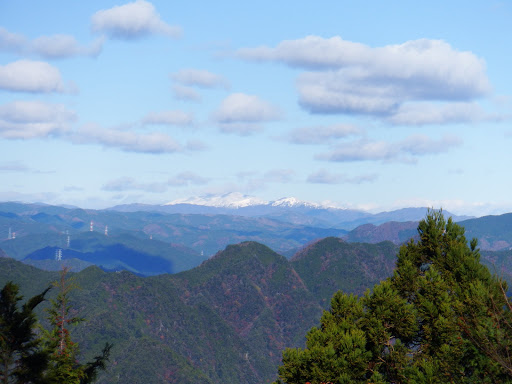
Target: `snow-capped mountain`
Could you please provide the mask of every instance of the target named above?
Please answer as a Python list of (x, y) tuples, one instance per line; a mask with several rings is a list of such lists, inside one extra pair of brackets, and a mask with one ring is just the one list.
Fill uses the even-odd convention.
[(275, 207), (298, 207), (319, 208), (326, 208), (319, 204), (302, 201), (293, 197), (288, 197), (290, 198), (282, 198), (272, 202), (269, 202), (269, 204)]
[[(322, 228), (338, 228), (350, 231), (360, 225), (370, 223), (376, 225), (391, 221), (405, 222), (410, 221), (418, 221), (425, 217), (428, 208), (405, 208), (393, 211), (374, 214), (364, 211), (337, 207), (330, 204), (319, 204), (302, 201), (293, 197), (287, 197), (272, 201), (266, 201), (262, 199), (236, 192), (219, 195), (209, 195), (175, 200), (162, 205), (144, 205), (138, 204), (117, 206), (110, 209), (127, 212), (142, 211), (155, 211), (173, 214), (185, 214), (228, 215), (272, 219), (299, 225)], [(456, 217), (444, 210), (445, 217), (453, 216), (455, 221), (460, 221), (469, 217)]]
[(179, 199), (163, 204), (166, 206), (170, 206), (183, 204), (214, 207), (223, 208), (243, 208), (255, 206), (289, 207), (323, 208), (320, 204), (305, 202), (293, 197), (282, 198), (274, 201), (266, 201), (262, 199), (237, 192), (233, 192), (221, 195), (206, 195), (198, 197), (194, 197), (183, 199)]
[(198, 197), (194, 197), (183, 199), (178, 199), (165, 204), (163, 205), (169, 206), (183, 204), (204, 206), (230, 208), (239, 208), (258, 205), (268, 205), (267, 201), (254, 197), (242, 194), (238, 192), (233, 192), (221, 195), (206, 195)]

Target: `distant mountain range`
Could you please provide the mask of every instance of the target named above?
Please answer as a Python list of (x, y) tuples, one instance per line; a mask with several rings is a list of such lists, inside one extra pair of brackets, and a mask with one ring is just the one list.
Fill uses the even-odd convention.
[[(331, 205), (323, 205), (302, 201), (292, 197), (284, 198), (274, 201), (267, 201), (254, 197), (237, 193), (230, 193), (222, 195), (211, 195), (177, 200), (161, 205), (132, 204), (115, 206), (109, 209), (124, 212), (136, 212), (140, 211), (159, 212), (171, 214), (219, 214), (250, 217), (264, 217), (287, 222), (292, 224), (305, 225), (323, 228), (334, 228), (346, 230), (351, 230), (362, 224), (380, 224), (391, 221), (418, 221), (425, 217), (428, 208), (405, 208), (393, 211), (374, 214), (365, 211), (341, 208)], [(456, 221), (472, 218), (468, 216), (457, 216), (445, 210), (445, 217), (451, 217)]]
[[(167, 273), (176, 273), (193, 268), (230, 244), (253, 241), (264, 244), (288, 258), (312, 242), (329, 237), (337, 237), (349, 242), (372, 243), (387, 241), (400, 245), (416, 235), (417, 221), (425, 216), (428, 208), (410, 208), (376, 214), (332, 208), (301, 202), (291, 197), (273, 202), (264, 202), (247, 196), (231, 194), (191, 200), (197, 204), (174, 202), (164, 205), (136, 205), (120, 206), (104, 210), (86, 210), (74, 207), (64, 207), (42, 204), (0, 203), (0, 247), (11, 257), (41, 268), (58, 269), (60, 264), (55, 262), (58, 255), (77, 271), (94, 264), (106, 270), (126, 270), (145, 276)], [(482, 250), (500, 251), (512, 249), (512, 213), (459, 221), (467, 230), (467, 238), (478, 237)], [(342, 227), (352, 227), (357, 222), (362, 223), (349, 231)], [(455, 216), (455, 221), (464, 218)]]

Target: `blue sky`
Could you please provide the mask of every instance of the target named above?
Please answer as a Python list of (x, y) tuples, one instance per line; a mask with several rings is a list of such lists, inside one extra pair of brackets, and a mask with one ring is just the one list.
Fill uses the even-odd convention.
[(512, 211), (510, 167), (512, 163), (512, 107), (511, 2), (475, 1), (386, 2), (376, 1), (254, 2), (94, 1), (32, 1), (0, 2), (0, 199), (77, 205), (90, 209), (129, 203), (162, 203), (200, 195), (238, 192), (268, 200), (292, 196), (305, 201), (378, 211), (414, 206), (442, 207), (458, 214), (497, 214)]

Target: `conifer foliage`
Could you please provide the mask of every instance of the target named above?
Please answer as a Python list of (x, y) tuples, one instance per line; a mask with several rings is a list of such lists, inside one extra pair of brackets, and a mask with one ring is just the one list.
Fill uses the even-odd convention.
[(33, 309), (45, 300), (45, 296), (52, 287), (47, 288), (44, 292), (27, 301), (20, 310), (17, 303), (23, 299), (19, 294), (19, 286), (9, 281), (0, 292), (0, 384), (87, 384), (95, 382), (98, 370), (105, 370), (112, 344), (106, 344), (100, 355), (96, 357), (90, 362), (83, 364), (78, 361), (79, 347), (72, 340), (69, 327), (79, 323), (84, 320), (72, 315), (72, 308), (69, 301), (69, 293), (77, 287), (67, 277), (68, 269), (63, 269), (59, 281), (53, 284), (58, 290), (56, 298), (50, 300), (51, 307), (47, 309), (49, 322), (52, 328), (48, 330), (44, 329), (38, 322)]
[(48, 363), (48, 354), (40, 348), (41, 341), (34, 330), (37, 320), (33, 309), (42, 302), (49, 289), (27, 301), (20, 309), (19, 304), (23, 297), (19, 293), (19, 287), (12, 282), (8, 282), (0, 292), (0, 383), (4, 384), (17, 383), (44, 383), (44, 372)]
[(283, 364), (279, 368), (279, 383), (295, 384), (350, 383), (503, 383), (512, 381), (511, 372), (505, 363), (511, 343), (511, 308), (506, 295), (504, 283), (482, 266), (476, 240), (471, 241), (469, 247), (464, 234), (464, 229), (450, 220), (445, 221), (441, 211), (430, 211), (418, 226), (419, 242), (411, 241), (400, 248), (394, 275), (359, 297), (338, 292), (332, 298), (330, 311), (324, 311), (319, 327), (311, 328), (306, 337), (306, 349), (288, 349), (283, 352)]
[(72, 340), (69, 328), (84, 321), (85, 320), (73, 315), (72, 308), (69, 301), (69, 295), (72, 290), (78, 288), (68, 276), (68, 268), (63, 268), (60, 275), (60, 279), (53, 284), (58, 290), (57, 298), (50, 300), (51, 306), (48, 310), (48, 319), (52, 327), (51, 331), (43, 330), (43, 335), (44, 347), (50, 357), (49, 365), (47, 371), (47, 377), (49, 382), (56, 383), (79, 384), (88, 384), (94, 382), (98, 370), (105, 369), (105, 365), (108, 359), (111, 345), (107, 344), (103, 350), (101, 355), (95, 358), (93, 362), (82, 364), (78, 363), (78, 356), (79, 350), (78, 345)]

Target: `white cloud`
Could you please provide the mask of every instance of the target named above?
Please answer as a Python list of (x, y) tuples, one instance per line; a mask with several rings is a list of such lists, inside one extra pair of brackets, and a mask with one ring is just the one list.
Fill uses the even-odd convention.
[(167, 191), (171, 187), (178, 187), (192, 185), (203, 185), (207, 183), (208, 179), (200, 176), (192, 172), (182, 172), (164, 182), (158, 182), (146, 183), (140, 182), (130, 177), (122, 177), (108, 182), (102, 186), (102, 190), (116, 192), (131, 191), (135, 190), (154, 193), (162, 193)]
[(173, 37), (179, 37), (181, 34), (181, 28), (176, 26), (172, 26), (162, 21), (154, 6), (149, 2), (142, 0), (137, 1), (108, 9), (98, 11), (93, 15), (91, 20), (92, 26), (92, 31), (107, 34), (110, 38), (129, 39), (135, 39), (147, 36), (151, 34), (161, 34)]
[(331, 71), (327, 72), (311, 72), (300, 75), (297, 82), (299, 91), (299, 104), (304, 108), (314, 113), (336, 113), (382, 115), (386, 115), (393, 114), (402, 101), (398, 90), (392, 90), (393, 86), (392, 82), (383, 85), (379, 84), (374, 84), (370, 81), (366, 82), (361, 82), (345, 77), (342, 71), (334, 72)]
[(445, 153), (451, 148), (459, 146), (462, 144), (462, 140), (456, 136), (446, 135), (439, 140), (434, 140), (424, 135), (418, 135), (420, 134), (411, 136), (400, 142), (398, 146), (400, 150), (413, 155), (421, 155)]
[(179, 100), (190, 101), (201, 101), (201, 95), (193, 88), (186, 86), (175, 85), (171, 88), (174, 94), (175, 99)]
[(403, 105), (391, 116), (386, 120), (398, 125), (420, 125), (431, 124), (454, 123), (469, 123), (483, 120), (494, 119), (494, 117), (487, 115), (478, 104), (473, 102), (465, 103), (458, 102), (454, 103), (437, 104), (425, 102), (420, 103), (408, 103)]
[(236, 134), (240, 136), (249, 136), (256, 133), (263, 131), (263, 125), (256, 123), (248, 123), (228, 122), (223, 123), (219, 123), (219, 127), (221, 132), (228, 134)]
[(156, 193), (161, 193), (167, 191), (167, 185), (164, 183), (141, 183), (130, 177), (122, 177), (108, 182), (102, 186), (102, 190), (107, 191), (113, 191), (117, 192), (131, 190), (139, 190), (147, 192)]
[(59, 135), (69, 130), (71, 124), (76, 118), (75, 113), (67, 109), (64, 105), (58, 104), (52, 104), (35, 101), (16, 101), (4, 105), (0, 105), (0, 136), (9, 139), (27, 139), (45, 137), (52, 135)]
[(27, 42), (26, 38), (23, 35), (19, 34), (12, 33), (8, 31), (4, 28), (0, 26), (0, 51), (17, 52), (21, 51)]
[(278, 108), (256, 96), (239, 93), (233, 93), (224, 99), (219, 107), (213, 115), (213, 119), (218, 123), (221, 131), (225, 133), (232, 133), (245, 136), (261, 131), (263, 128), (260, 123), (276, 120), (280, 118), (281, 114)]
[(194, 118), (192, 114), (183, 111), (177, 110), (171, 110), (173, 111), (154, 112), (150, 113), (142, 119), (143, 124), (160, 124), (167, 125), (188, 126), (192, 125)]
[(289, 142), (297, 144), (322, 144), (327, 143), (333, 140), (345, 138), (351, 136), (358, 136), (364, 133), (360, 127), (348, 124), (336, 124), (336, 125), (312, 127), (305, 127), (292, 130), (286, 137)]
[(202, 88), (229, 88), (229, 82), (222, 76), (205, 70), (191, 69), (184, 69), (172, 74), (171, 77), (174, 81), (187, 86), (196, 86)]
[(219, 107), (213, 116), (213, 119), (220, 124), (221, 130), (226, 133), (237, 133), (242, 135), (246, 135), (262, 130), (260, 123), (267, 121), (272, 121), (280, 118), (280, 112), (276, 107), (254, 95), (249, 95), (241, 93), (233, 93), (224, 99)]
[(369, 59), (371, 49), (363, 44), (351, 42), (344, 40), (339, 37), (334, 37), (327, 39), (316, 36), (308, 36), (302, 39), (283, 41), (274, 48), (263, 46), (256, 48), (245, 48), (238, 50), (237, 55), (243, 59), (261, 61), (273, 61), (282, 62), (294, 67), (315, 69), (336, 68), (343, 66), (360, 62)]
[(60, 34), (56, 35), (39, 37), (33, 40), (28, 40), (24, 35), (12, 33), (0, 27), (0, 51), (12, 52), (17, 54), (36, 55), (49, 59), (57, 59), (78, 56), (96, 56), (101, 52), (104, 40), (103, 38), (97, 39), (88, 46), (81, 45), (73, 36)]
[(233, 93), (224, 99), (215, 114), (215, 121), (222, 123), (228, 123), (243, 122), (250, 123), (277, 120), (280, 116), (280, 112), (276, 107), (254, 95), (249, 95), (242, 93)]
[(44, 93), (59, 92), (65, 92), (65, 88), (59, 70), (47, 63), (38, 61), (23, 60), (19, 60), (0, 67), (0, 89), (18, 92)]
[(30, 50), (35, 53), (43, 57), (54, 59), (78, 56), (89, 56), (96, 57), (101, 53), (104, 39), (100, 38), (95, 40), (93, 43), (88, 46), (83, 46), (79, 44), (73, 36), (67, 35), (54, 35), (52, 36), (43, 36), (33, 40), (30, 45)]
[(423, 135), (414, 135), (398, 142), (372, 141), (364, 139), (358, 141), (340, 144), (331, 151), (323, 154), (317, 155), (316, 158), (329, 161), (338, 162), (365, 161), (381, 161), (388, 162), (395, 161), (409, 163), (415, 163), (418, 156), (443, 153), (448, 151), (454, 147), (460, 146), (462, 142), (460, 138), (452, 136), (445, 136), (439, 140), (435, 140)]
[(329, 172), (324, 169), (322, 169), (309, 175), (307, 179), (307, 183), (326, 184), (360, 184), (364, 182), (370, 182), (374, 181), (378, 178), (377, 174), (367, 174), (356, 176), (351, 177), (344, 174), (337, 173), (333, 173)]
[(73, 134), (70, 138), (75, 144), (99, 144), (108, 147), (117, 148), (127, 152), (150, 153), (156, 154), (163, 153), (173, 153), (182, 151), (183, 149), (178, 143), (169, 136), (165, 134), (159, 133), (140, 134), (135, 132), (104, 128), (90, 124), (82, 127)]
[(365, 114), (380, 116), (392, 116), (405, 103), (421, 101), (467, 102), (487, 95), (491, 90), (484, 61), (471, 52), (457, 51), (444, 41), (423, 39), (375, 48), (334, 37), (327, 39), (316, 36), (309, 36), (302, 39), (282, 42), (274, 48), (266, 47), (240, 49), (237, 56), (251, 60), (278, 61), (291, 66), (311, 70), (300, 75), (297, 82), (300, 105), (314, 113), (332, 113)]

